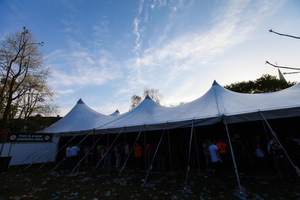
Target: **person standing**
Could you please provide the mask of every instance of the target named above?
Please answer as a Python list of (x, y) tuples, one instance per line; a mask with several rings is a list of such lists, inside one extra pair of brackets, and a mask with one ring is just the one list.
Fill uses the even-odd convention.
[(136, 143), (134, 149), (136, 163), (136, 167), (137, 169), (141, 169), (142, 159), (142, 154), (143, 150), (140, 144), (138, 143)]
[(254, 154), (257, 167), (260, 172), (264, 172), (265, 170), (266, 163), (265, 162), (265, 153), (263, 149), (262, 142), (261, 144), (260, 136), (256, 136), (255, 140), (254, 141)]
[(66, 149), (66, 153), (65, 164), (65, 168), (68, 170), (70, 170), (71, 166), (71, 149), (72, 145), (70, 143), (69, 145)]
[(70, 151), (71, 159), (72, 167), (73, 169), (77, 166), (78, 162), (79, 152), (80, 154), (80, 148), (78, 146), (74, 145), (74, 147), (73, 145)]
[(219, 153), (220, 157), (222, 160), (222, 164), (226, 170), (228, 170), (227, 151), (227, 147), (226, 143), (224, 143), (220, 138), (217, 143), (216, 144), (216, 145), (218, 148)]
[(211, 171), (211, 158), (209, 150), (209, 148), (211, 144), (210, 140), (206, 139), (204, 143), (203, 144), (203, 148), (205, 159), (205, 163), (206, 171)]
[(216, 144), (216, 142), (214, 139), (212, 143), (209, 147), (209, 150), (211, 158), (212, 165), (214, 170), (215, 170), (215, 174), (217, 179), (220, 179), (222, 172), (222, 160), (220, 156), (218, 147), (214, 144)]
[(116, 161), (116, 169), (119, 169), (121, 162), (121, 144), (120, 142), (117, 146), (116, 144), (114, 151), (115, 151)]

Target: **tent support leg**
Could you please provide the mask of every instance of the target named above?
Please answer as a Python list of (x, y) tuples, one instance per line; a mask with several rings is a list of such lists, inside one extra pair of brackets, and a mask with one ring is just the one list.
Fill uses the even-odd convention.
[(234, 154), (232, 146), (229, 132), (227, 123), (225, 119), (224, 117), (223, 122), (225, 125), (227, 135), (229, 144), (232, 157), (233, 163), (234, 168), (238, 184), (240, 194), (243, 195), (242, 192), (241, 183), (240, 185), (240, 180), (237, 167)]
[(190, 137), (189, 150), (187, 167), (186, 178), (185, 183), (185, 187), (187, 187), (188, 182), (188, 178), (190, 170), (190, 162), (191, 148), (193, 135), (194, 121), (192, 121), (192, 124)]
[(130, 156), (134, 148), (134, 146), (139, 138), (141, 134), (143, 129), (141, 129), (132, 147), (130, 150), (130, 151), (121, 169), (119, 172), (118, 176), (120, 176), (125, 167)]
[(284, 152), (289, 161), (293, 167), (296, 171), (299, 177), (300, 175), (300, 171), (298, 167), (294, 165), (294, 164), (284, 148), (279, 140), (271, 127), (270, 124), (269, 124), (261, 111), (259, 111), (263, 119), (267, 125), (275, 139), (276, 139), (278, 143), (282, 148), (282, 149)]
[[(281, 175), (277, 162), (274, 154), (272, 152), (271, 155), (273, 159), (274, 164), (276, 169), (276, 173), (277, 172), (279, 177), (281, 177)], [(263, 127), (267, 138), (268, 140), (268, 145), (271, 145), (269, 144), (270, 142), (270, 138), (267, 132), (267, 131), (264, 121), (262, 120)]]
[(147, 164), (148, 166), (147, 161), (147, 154), (146, 149), (147, 143), (146, 132), (144, 132), (144, 151), (145, 149), (144, 158), (144, 164), (146, 170), (147, 168)]
[(147, 172), (146, 176), (142, 185), (145, 185), (146, 182), (149, 174), (150, 172), (151, 169), (152, 171), (152, 166), (157, 153), (160, 146), (160, 145), (165, 133), (165, 130), (164, 130), (159, 142), (154, 154), (152, 159), (151, 164)]
[(168, 138), (169, 150), (169, 154), (170, 168), (171, 173), (173, 171), (172, 160), (171, 145), (170, 136), (169, 129), (167, 130), (168, 132)]
[(199, 154), (198, 143), (196, 133), (195, 127), (194, 129), (194, 133), (195, 131), (194, 135), (195, 139), (196, 151), (197, 160), (198, 168), (199, 173), (201, 169), (200, 168), (200, 159)]

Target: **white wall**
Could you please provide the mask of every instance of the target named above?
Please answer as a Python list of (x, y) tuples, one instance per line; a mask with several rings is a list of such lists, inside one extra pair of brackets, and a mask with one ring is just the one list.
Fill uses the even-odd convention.
[(10, 163), (10, 165), (18, 165), (36, 163), (52, 162), (55, 161), (57, 148), (58, 140), (59, 139), (53, 138), (53, 142), (49, 143), (5, 143), (3, 149), (1, 156), (1, 157), (12, 156)]

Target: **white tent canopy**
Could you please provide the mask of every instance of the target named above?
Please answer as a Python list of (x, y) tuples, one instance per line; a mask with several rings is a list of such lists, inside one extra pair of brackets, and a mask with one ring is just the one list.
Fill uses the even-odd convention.
[(264, 116), (268, 119), (300, 116), (300, 84), (291, 87), (277, 92), (258, 94), (243, 94), (230, 91), (224, 88), (214, 81), (211, 88), (201, 97), (191, 102), (181, 106), (171, 107), (162, 106), (157, 104), (148, 96), (144, 99), (142, 103), (132, 110), (120, 115), (115, 115), (111, 116), (103, 115), (94, 111), (88, 107), (80, 100), (74, 108), (62, 119), (42, 132), (49, 133), (57, 133), (75, 131), (81, 131), (95, 129), (96, 132), (103, 133), (118, 133), (120, 129), (124, 129), (123, 132), (132, 132), (142, 130), (156, 130), (188, 126), (192, 123), (195, 125), (205, 125), (215, 123), (223, 119), (228, 123), (233, 123), (246, 121), (261, 120), (260, 112), (264, 113)]
[(41, 132), (48, 133), (69, 132), (75, 132), (81, 131), (90, 130), (96, 127), (100, 124), (104, 122), (108, 121), (114, 118), (119, 115), (119, 111), (118, 110), (113, 113), (110, 115), (106, 115), (99, 113), (95, 111), (89, 107), (80, 99), (70, 112), (64, 117), (60, 120), (44, 130)]

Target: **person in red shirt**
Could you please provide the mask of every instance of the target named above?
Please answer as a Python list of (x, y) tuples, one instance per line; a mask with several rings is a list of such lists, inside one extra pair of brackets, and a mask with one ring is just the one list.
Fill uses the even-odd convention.
[(140, 169), (141, 168), (142, 160), (142, 154), (143, 150), (141, 146), (141, 145), (138, 144), (140, 143), (136, 143), (134, 149), (135, 157), (136, 161), (136, 165), (137, 169)]

